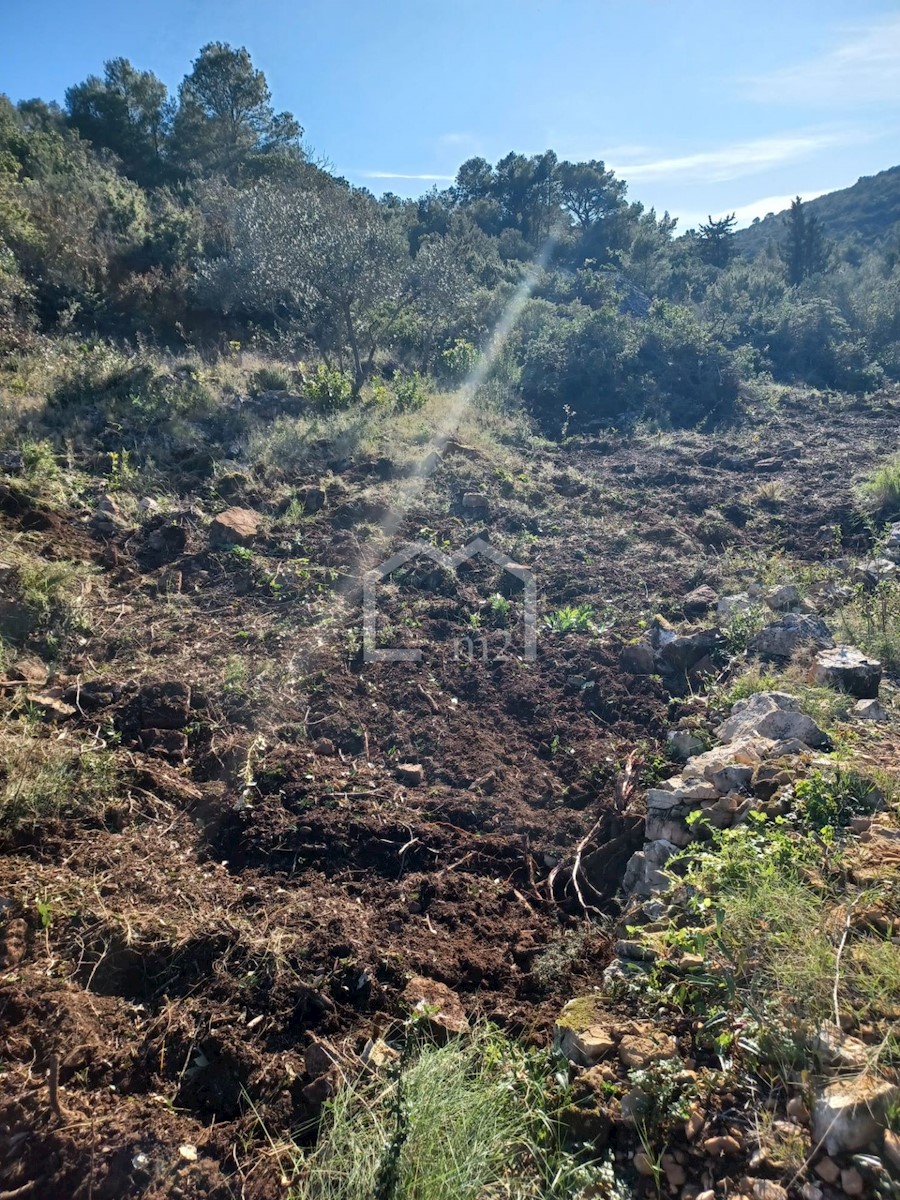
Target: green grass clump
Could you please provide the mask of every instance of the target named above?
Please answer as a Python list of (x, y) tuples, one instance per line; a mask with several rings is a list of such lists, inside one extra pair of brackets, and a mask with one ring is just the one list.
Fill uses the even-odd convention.
[(108, 751), (87, 749), (19, 733), (2, 735), (0, 742), (0, 829), (11, 830), (32, 826), (66, 815), (81, 817), (95, 814), (121, 791), (121, 780), (114, 756)]
[(384, 1076), (364, 1075), (348, 1083), (327, 1106), (317, 1146), (299, 1164), (300, 1183), (290, 1193), (291, 1200), (483, 1200), (490, 1196), (512, 1200), (541, 1200), (577, 1196), (604, 1177), (599, 1165), (582, 1163), (560, 1149), (554, 1107), (560, 1098), (549, 1055), (525, 1051), (489, 1027), (482, 1027), (466, 1040), (454, 1040), (441, 1047), (426, 1042), (406, 1057), (388, 1082)]
[(11, 587), (16, 599), (15, 607), (0, 614), (3, 623), (1, 631), (14, 643), (38, 631), (50, 651), (58, 651), (69, 633), (87, 630), (87, 618), (82, 606), (88, 569), (82, 564), (64, 560), (50, 561), (22, 551), (21, 547), (13, 547), (10, 559), (15, 571)]
[(841, 641), (854, 645), (866, 653), (878, 659), (887, 671), (900, 670), (900, 580), (882, 580), (872, 592), (861, 591), (853, 601), (835, 614), (835, 636)]
[(900, 515), (900, 454), (896, 454), (881, 464), (862, 485), (862, 495), (874, 511), (888, 515)]
[(720, 698), (729, 708), (738, 701), (762, 692), (779, 691), (796, 697), (802, 709), (827, 731), (838, 722), (846, 720), (855, 701), (851, 695), (826, 687), (811, 685), (806, 682), (803, 670), (793, 666), (777, 671), (754, 664), (729, 685)]
[(248, 383), (251, 395), (256, 396), (269, 391), (285, 392), (290, 390), (293, 384), (292, 375), (288, 368), (277, 364), (262, 365), (251, 373)]
[(877, 807), (883, 796), (871, 778), (851, 769), (838, 769), (834, 771), (815, 771), (796, 784), (795, 792), (798, 803), (798, 818), (814, 830), (846, 828), (853, 817), (870, 813)]

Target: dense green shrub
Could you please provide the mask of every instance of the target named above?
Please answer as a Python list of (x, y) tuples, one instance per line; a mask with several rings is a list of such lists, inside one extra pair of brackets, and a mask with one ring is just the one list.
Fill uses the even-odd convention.
[(449, 383), (456, 384), (461, 383), (473, 370), (478, 361), (479, 355), (478, 349), (470, 342), (462, 338), (456, 338), (441, 354), (441, 374)]
[(872, 361), (865, 339), (854, 333), (849, 323), (831, 300), (817, 296), (800, 296), (789, 292), (774, 308), (763, 332), (768, 358), (777, 377), (793, 380), (804, 380), (815, 385), (853, 391), (870, 390), (883, 382), (883, 371), (878, 363)]
[(590, 310), (578, 302), (568, 305), (562, 317), (560, 307), (533, 301), (538, 315), (521, 344), (522, 368), (520, 386), (526, 403), (549, 433), (594, 426), (625, 418), (660, 416), (677, 424), (693, 424), (709, 417), (721, 417), (737, 395), (738, 376), (730, 353), (686, 307), (655, 303), (645, 319), (620, 312), (609, 305)]
[(338, 411), (349, 406), (353, 398), (354, 391), (352, 379), (342, 371), (319, 362), (304, 379), (303, 389), (305, 395), (320, 412)]
[(397, 376), (392, 383), (395, 400), (395, 406), (399, 412), (412, 412), (420, 410), (427, 403), (428, 393), (424, 379), (418, 371), (407, 375), (402, 374)]

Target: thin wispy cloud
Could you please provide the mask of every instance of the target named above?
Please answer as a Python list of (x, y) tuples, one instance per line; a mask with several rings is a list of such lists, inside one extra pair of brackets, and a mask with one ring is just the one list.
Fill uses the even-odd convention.
[(616, 171), (630, 182), (655, 182), (681, 179), (700, 184), (726, 182), (802, 160), (826, 149), (867, 140), (867, 136), (858, 131), (843, 129), (777, 135), (738, 142), (718, 149), (640, 162), (614, 164)]
[(437, 146), (441, 149), (470, 149), (480, 147), (481, 143), (479, 136), (471, 132), (458, 131), (441, 134), (437, 139)]
[[(716, 220), (734, 214), (738, 229), (748, 225), (757, 217), (761, 219), (771, 213), (777, 213), (788, 209), (798, 193), (789, 194), (768, 196), (748, 203), (717, 211), (691, 211), (677, 210), (672, 214), (679, 218), (679, 231), (695, 228), (708, 220), (710, 216)], [(803, 201), (810, 201), (826, 193), (820, 190), (805, 191), (801, 189), (799, 193)]]
[(844, 27), (839, 44), (819, 56), (764, 74), (747, 77), (743, 82), (743, 91), (748, 98), (761, 103), (785, 105), (805, 105), (834, 108), (882, 103), (900, 104), (900, 15), (892, 15), (865, 26)]
[(455, 176), (451, 175), (426, 173), (404, 173), (385, 171), (358, 171), (353, 173), (362, 178), (373, 180), (395, 180), (437, 182), (452, 182)]
[[(624, 144), (606, 148), (599, 157), (607, 162), (613, 161), (624, 162), (624, 160), (645, 158), (653, 153), (653, 148), (649, 146), (640, 144)], [(590, 154), (576, 157), (592, 157)]]

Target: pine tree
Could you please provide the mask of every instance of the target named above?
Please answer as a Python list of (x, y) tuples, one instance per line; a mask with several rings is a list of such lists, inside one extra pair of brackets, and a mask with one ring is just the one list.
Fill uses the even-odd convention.
[(733, 213), (715, 221), (710, 214), (707, 224), (700, 224), (698, 234), (698, 247), (702, 259), (709, 264), (721, 268), (726, 267), (734, 255), (733, 240), (737, 214)]

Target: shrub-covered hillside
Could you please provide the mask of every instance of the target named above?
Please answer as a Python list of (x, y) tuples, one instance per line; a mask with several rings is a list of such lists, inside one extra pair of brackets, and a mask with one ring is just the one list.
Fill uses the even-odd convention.
[(266, 80), (246, 51), (215, 42), (204, 47), (173, 97), (158, 78), (121, 58), (67, 91), (65, 105), (0, 102), (0, 337), (6, 351), (26, 352), (37, 331), (65, 330), (87, 339), (151, 340), (173, 347), (278, 349), (282, 356), (316, 360), (347, 379), (351, 398), (387, 379), (422, 373), (457, 382), (512, 304), (519, 319), (492, 355), (490, 386), (508, 402), (523, 402), (550, 435), (645, 416), (684, 425), (728, 415), (744, 382), (761, 377), (864, 392), (900, 374), (896, 249), (887, 221), (862, 244), (838, 223), (832, 243), (800, 211), (769, 252), (751, 261), (737, 255), (729, 222), (712, 222), (682, 236), (673, 220), (628, 200), (626, 183), (597, 161), (563, 162), (551, 151), (530, 157), (511, 153), (494, 164), (474, 157), (460, 166), (454, 185), (412, 201), (352, 188), (305, 154), (299, 121), (274, 109)]
[[(820, 221), (827, 236), (839, 242), (851, 242), (864, 246), (887, 239), (896, 239), (896, 227), (900, 219), (900, 167), (892, 167), (873, 176), (862, 177), (853, 185), (815, 198), (809, 202), (808, 211)], [(758, 253), (771, 241), (780, 241), (783, 235), (783, 219), (787, 213), (770, 214), (737, 233), (737, 244), (743, 253)]]

